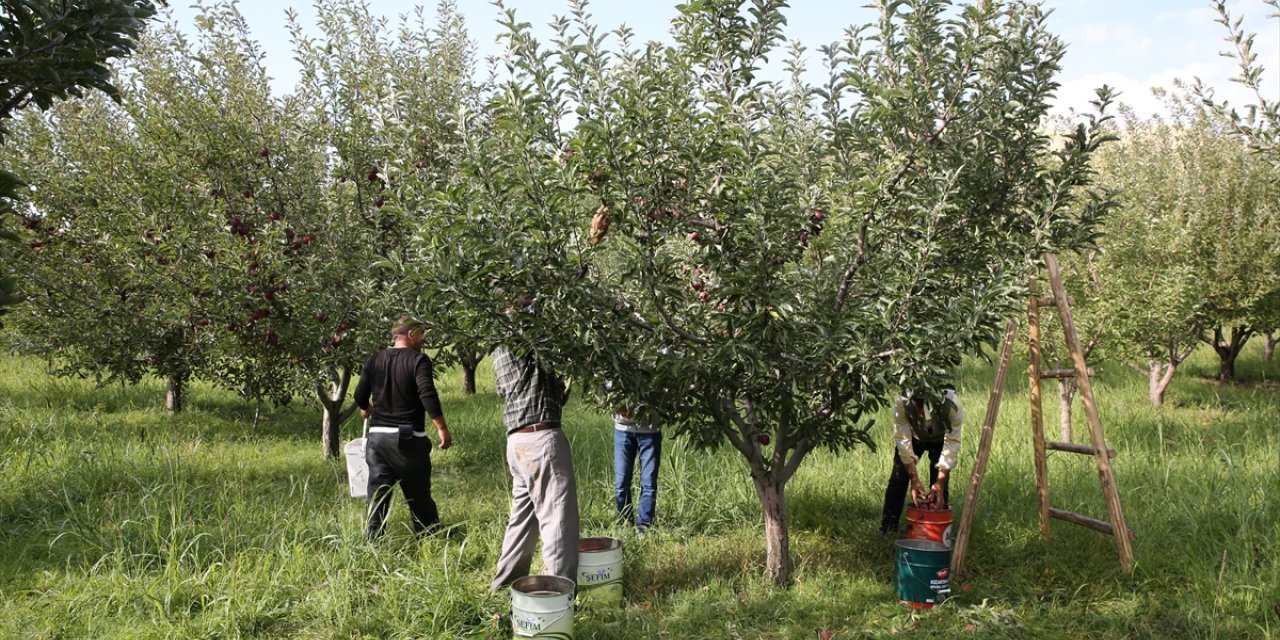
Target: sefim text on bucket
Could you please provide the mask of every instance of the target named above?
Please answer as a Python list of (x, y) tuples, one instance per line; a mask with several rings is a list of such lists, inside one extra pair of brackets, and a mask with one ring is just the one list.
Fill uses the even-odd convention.
[(584, 604), (593, 603), (604, 605), (621, 606), (623, 599), (623, 569), (622, 565), (623, 553), (622, 541), (616, 538), (604, 537), (591, 537), (580, 539), (578, 547), (579, 557), (578, 570), (579, 601)]

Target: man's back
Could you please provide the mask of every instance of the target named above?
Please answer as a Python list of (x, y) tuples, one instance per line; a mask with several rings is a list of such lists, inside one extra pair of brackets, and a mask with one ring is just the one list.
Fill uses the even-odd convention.
[(418, 431), (424, 430), (426, 415), (434, 418), (442, 414), (442, 410), (432, 376), (432, 363), (427, 356), (414, 349), (392, 347), (378, 352), (366, 362), (364, 371), (356, 390), (357, 403), (366, 407), (372, 399), (371, 424), (410, 424)]
[(559, 422), (564, 401), (564, 384), (555, 374), (540, 366), (531, 355), (520, 357), (507, 347), (498, 347), (493, 354), (497, 393), (504, 399), (504, 422), (507, 433), (530, 424)]

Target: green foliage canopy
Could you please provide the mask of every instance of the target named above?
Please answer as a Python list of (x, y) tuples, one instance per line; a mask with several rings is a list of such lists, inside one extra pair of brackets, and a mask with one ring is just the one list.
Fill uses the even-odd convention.
[[(149, 0), (81, 0), (57, 2), (46, 0), (2, 0), (0, 4), (0, 145), (7, 139), (11, 119), (16, 112), (32, 104), (43, 111), (60, 99), (83, 96), (86, 89), (97, 89), (112, 97), (118, 96), (106, 63), (132, 54), (147, 20), (155, 14), (157, 2)], [(0, 218), (6, 218), (15, 211), (15, 200), (25, 185), (19, 176), (0, 166)], [(0, 273), (0, 316), (21, 299), (18, 289), (18, 279), (4, 271)], [(19, 241), (18, 234), (0, 226), (0, 241)]]
[[(1062, 48), (1034, 4), (984, 1), (957, 8), (933, 0), (881, 3), (882, 20), (821, 51), (830, 72), (827, 85), (812, 88), (802, 80), (801, 47), (786, 51), (790, 81), (763, 81), (758, 69), (782, 47), (783, 2), (716, 0), (683, 4), (672, 28), (675, 44), (634, 44), (626, 29), (601, 34), (581, 1), (554, 23), (554, 46), (546, 50), (508, 10), (504, 76), (491, 103), (462, 119), (466, 152), (461, 173), (422, 218), (421, 248), (410, 266), (426, 305), (460, 305), (482, 320), (470, 328), (528, 352), (594, 390), (613, 380), (604, 404), (640, 407), (699, 446), (731, 445), (746, 457), (767, 517), (770, 574), (782, 582), (788, 574), (782, 490), (809, 450), (872, 443), (865, 416), (903, 387), (929, 389), (942, 384), (962, 356), (996, 340), (1004, 320), (1023, 302), (1025, 276), (1041, 253), (1090, 243), (1106, 198), (1090, 190), (1090, 156), (1107, 137), (1097, 119), (1068, 133), (1057, 147), (1041, 127)], [(593, 243), (587, 224), (597, 214), (612, 224), (603, 242)], [(523, 293), (535, 302), (523, 313)]]

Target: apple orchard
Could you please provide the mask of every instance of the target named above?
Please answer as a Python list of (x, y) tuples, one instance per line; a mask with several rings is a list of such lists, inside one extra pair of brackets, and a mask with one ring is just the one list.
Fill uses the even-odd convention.
[[(20, 203), (23, 246), (4, 248), (21, 267), (27, 301), (4, 319), (32, 348), (52, 355), (65, 373), (130, 383), (152, 375), (168, 381), (170, 411), (181, 411), (184, 389), (196, 378), (235, 390), (257, 405), (309, 402), (319, 409), (323, 455), (336, 456), (351, 378), (368, 355), (385, 344), (390, 319), (406, 313), (426, 323), (438, 362), (474, 367), (495, 344), (534, 354), (604, 409), (622, 403), (641, 408), (694, 448), (731, 447), (744, 457), (766, 522), (767, 573), (781, 585), (790, 580), (786, 485), (811, 451), (867, 445), (871, 416), (901, 389), (940, 385), (961, 360), (997, 340), (1004, 323), (1024, 305), (1027, 275), (1042, 253), (1089, 247), (1112, 201), (1094, 185), (1094, 156), (1110, 134), (1102, 114), (1083, 118), (1053, 140), (1044, 124), (1063, 50), (1038, 6), (1014, 0), (884, 2), (879, 20), (813, 51), (786, 42), (781, 0), (710, 0), (680, 5), (667, 43), (635, 41), (627, 30), (603, 31), (576, 0), (543, 43), (500, 2), (506, 52), (482, 81), (460, 14), (446, 1), (435, 14), (409, 15), (394, 30), (355, 0), (319, 0), (315, 28), (289, 20), (301, 76), (293, 91), (273, 94), (260, 50), (233, 4), (204, 7), (194, 36), (155, 23), (134, 56), (116, 67), (120, 102), (92, 95), (16, 121), (3, 156), (32, 185)], [(532, 313), (505, 314), (513, 291), (533, 296)], [(812, 84), (801, 60), (817, 60), (824, 78)], [(760, 71), (770, 61), (783, 65), (782, 80)]]

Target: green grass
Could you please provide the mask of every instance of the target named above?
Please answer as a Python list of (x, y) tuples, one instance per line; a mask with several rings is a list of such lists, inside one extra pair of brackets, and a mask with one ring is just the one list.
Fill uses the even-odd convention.
[[(955, 584), (957, 599), (936, 611), (913, 611), (894, 600), (892, 543), (875, 538), (889, 450), (814, 453), (788, 488), (795, 585), (781, 591), (762, 578), (763, 527), (750, 481), (734, 452), (697, 453), (669, 440), (663, 455), (658, 527), (641, 538), (611, 525), (611, 425), (608, 418), (574, 402), (566, 417), (579, 479), (584, 535), (617, 535), (625, 540), (626, 608), (577, 612), (577, 638), (814, 638), (826, 628), (837, 638), (1280, 638), (1280, 366), (1263, 367), (1256, 343), (1242, 357), (1238, 371), (1247, 383), (1223, 386), (1208, 379), (1217, 371), (1212, 353), (1197, 353), (1174, 383), (1166, 410), (1147, 407), (1144, 379), (1118, 366), (1098, 366), (1097, 393), (1110, 444), (1122, 453), (1114, 462), (1127, 519), (1135, 532), (1136, 571), (1122, 573), (1110, 537), (1056, 521), (1048, 544), (1038, 534), (1024, 367), (1011, 372), (968, 556), (969, 575)], [(435, 454), (434, 486), (448, 531), (419, 540), (409, 534), (407, 511), (397, 497), (388, 537), (373, 545), (362, 541), (363, 502), (346, 497), (345, 462), (320, 459), (317, 412), (299, 405), (267, 413), (255, 432), (251, 406), (213, 388), (195, 385), (183, 415), (165, 416), (161, 383), (97, 388), (89, 382), (50, 378), (37, 360), (0, 357), (0, 638), (508, 638), (508, 597), (485, 592), (497, 557), (508, 501), (499, 403), (493, 393), (491, 371), (481, 370), (479, 395), (462, 397), (456, 371), (441, 381), (456, 448)], [(1059, 453), (1049, 459), (1053, 505), (1105, 517), (1096, 475), (1088, 458)], [(986, 363), (973, 362), (958, 375), (969, 423), (952, 502), (963, 502), (993, 373)], [(887, 415), (875, 427), (879, 441), (888, 441)], [(357, 437), (354, 420), (343, 435)]]

